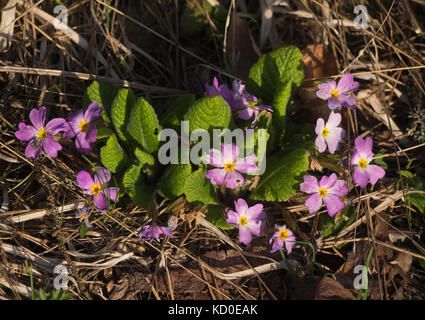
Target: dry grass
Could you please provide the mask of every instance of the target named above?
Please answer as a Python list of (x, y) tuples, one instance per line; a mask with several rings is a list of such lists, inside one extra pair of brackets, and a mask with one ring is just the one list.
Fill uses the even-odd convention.
[[(202, 0), (149, 1), (100, 0), (62, 1), (68, 8), (70, 28), (58, 30), (53, 27), (53, 1), (26, 1), (18, 0), (10, 42), (0, 54), (0, 187), (3, 212), (0, 217), (0, 299), (31, 299), (30, 277), (24, 262), (30, 263), (35, 288), (52, 291), (55, 265), (68, 265), (75, 280), (68, 284), (73, 299), (281, 299), (308, 298), (298, 280), (291, 279), (279, 254), (270, 254), (264, 236), (243, 249), (231, 239), (236, 239), (234, 232), (224, 233), (199, 216), (194, 222), (197, 210), (180, 198), (174, 203), (164, 202), (159, 204), (160, 219), (165, 223), (167, 214), (171, 212), (181, 217), (174, 239), (141, 245), (138, 234), (147, 221), (146, 210), (123, 201), (108, 215), (95, 214), (92, 218), (93, 227), (83, 239), (79, 233), (80, 223), (74, 216), (75, 210), (84, 206), (83, 194), (74, 184), (75, 172), (89, 166), (75, 154), (71, 143), (65, 144), (60, 156), (54, 161), (45, 157), (37, 164), (24, 158), (24, 145), (14, 137), (18, 122), (26, 121), (29, 109), (45, 105), (51, 116), (64, 116), (67, 112), (80, 108), (85, 87), (94, 79), (111, 83), (118, 87), (132, 87), (137, 95), (147, 97), (161, 113), (171, 98), (188, 91), (203, 95), (203, 85), (219, 73), (224, 80), (246, 77), (247, 67), (258, 58), (258, 53), (291, 44), (303, 49), (312, 44), (322, 44), (329, 48), (335, 61), (322, 61), (325, 69), (313, 69), (303, 85), (306, 90), (315, 86), (320, 79), (351, 71), (361, 82), (358, 110), (344, 114), (349, 138), (362, 134), (374, 137), (375, 149), (385, 149), (382, 157), (389, 165), (384, 181), (363, 193), (354, 188), (350, 194), (356, 217), (349, 227), (327, 238), (319, 226), (326, 211), (311, 216), (304, 207), (301, 194), (291, 202), (265, 206), (271, 221), (284, 222), (295, 230), (299, 239), (312, 242), (317, 252), (314, 281), (329, 273), (347, 288), (353, 280), (353, 266), (364, 263), (371, 247), (374, 253), (371, 263), (369, 299), (420, 299), (424, 297), (425, 261), (424, 216), (407, 205), (406, 197), (412, 188), (400, 173), (411, 160), (410, 171), (424, 178), (423, 140), (408, 134), (412, 125), (408, 115), (415, 107), (423, 110), (425, 59), (425, 1), (359, 1), (367, 6), (371, 18), (369, 30), (358, 30), (353, 25), (352, 2), (304, 0), (280, 1), (264, 1), (260, 7), (256, 1), (225, 1), (228, 10), (224, 30), (219, 29), (205, 10), (209, 34), (195, 39), (181, 37), (181, 12), (184, 5), (190, 4), (204, 8)], [(313, 255), (309, 246), (300, 246), (289, 257), (300, 278), (309, 279)], [(302, 107), (307, 103), (301, 95), (295, 98), (292, 119), (296, 122), (310, 117), (311, 110)], [(10, 23), (1, 32), (10, 32)], [(8, 1), (1, 1), (3, 11)], [(100, 163), (94, 154), (92, 161)], [(352, 172), (342, 172), (348, 178)], [(247, 14), (257, 21), (245, 18)]]

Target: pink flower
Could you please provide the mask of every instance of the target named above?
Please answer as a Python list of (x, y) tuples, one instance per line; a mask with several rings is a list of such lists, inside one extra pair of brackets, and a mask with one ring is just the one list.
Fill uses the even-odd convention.
[(273, 113), (273, 109), (269, 106), (265, 105), (258, 105), (258, 98), (248, 93), (245, 88), (241, 81), (233, 81), (233, 92), (234, 106), (233, 104), (232, 109), (237, 111), (237, 115), (240, 119), (245, 120), (250, 120), (254, 115), (254, 120), (252, 121), (251, 126), (257, 121), (259, 113), (263, 110), (266, 110)]
[(304, 176), (304, 182), (300, 186), (301, 190), (312, 195), (306, 200), (305, 205), (309, 210), (310, 213), (314, 213), (319, 210), (323, 203), (325, 204), (330, 217), (334, 217), (338, 212), (344, 209), (345, 205), (343, 201), (339, 197), (346, 195), (349, 191), (344, 187), (345, 181), (337, 179), (337, 175), (334, 173), (329, 176), (323, 176), (319, 183), (316, 177), (308, 175)]
[(341, 121), (341, 115), (332, 111), (330, 115), (326, 124), (324, 123), (324, 119), (321, 118), (317, 119), (315, 131), (318, 136), (317, 137), (315, 143), (318, 148), (320, 153), (324, 152), (327, 146), (330, 153), (334, 154), (339, 144), (345, 136), (345, 129), (338, 127)]
[(19, 129), (14, 135), (21, 141), (29, 141), (24, 155), (28, 158), (32, 158), (37, 159), (43, 149), (47, 155), (53, 158), (56, 158), (59, 150), (62, 150), (62, 146), (54, 140), (54, 136), (60, 132), (65, 130), (66, 126), (66, 121), (61, 118), (54, 118), (45, 125), (46, 117), (46, 109), (43, 105), (39, 110), (35, 109), (32, 109), (29, 116), (32, 125), (27, 125), (22, 122), (18, 125)]
[(233, 225), (238, 226), (239, 230), (239, 241), (247, 245), (251, 242), (252, 238), (252, 234), (260, 237), (263, 227), (263, 222), (260, 220), (266, 217), (266, 214), (263, 210), (263, 204), (257, 204), (251, 207), (249, 207), (244, 199), (241, 198), (234, 202), (236, 211), (228, 210), (227, 214), (227, 218), (226, 223)]
[(352, 109), (354, 109), (357, 103), (356, 99), (352, 96), (348, 94), (358, 89), (359, 87), (359, 83), (355, 81), (352, 74), (346, 74), (338, 81), (338, 86), (334, 80), (329, 80), (318, 85), (319, 90), (315, 93), (318, 97), (324, 100), (328, 100), (328, 105), (331, 110), (341, 109), (341, 106)]
[(89, 220), (90, 212), (88, 215), (87, 213), (88, 209), (87, 207), (83, 207), (81, 211), (79, 211), (76, 213), (76, 217), (82, 222), (84, 221), (87, 227), (88, 228), (92, 228), (92, 226)]
[(97, 134), (96, 126), (94, 121), (101, 115), (103, 108), (98, 106), (98, 102), (93, 102), (95, 103), (90, 104), (84, 114), (82, 109), (69, 114), (67, 118), (68, 122), (67, 125), (67, 129), (63, 136), (63, 139), (70, 139), (77, 136), (75, 143), (78, 151), (87, 155), (91, 153), (91, 143), (96, 142), (96, 138)]
[(106, 186), (111, 178), (111, 173), (106, 169), (100, 166), (94, 176), (94, 181), (91, 175), (86, 171), (82, 171), (78, 172), (76, 179), (76, 184), (84, 190), (87, 195), (93, 195), (94, 204), (96, 208), (101, 211), (104, 211), (108, 209), (107, 199), (114, 201), (117, 201), (117, 193), (119, 192), (119, 188), (112, 187), (108, 188)]
[(206, 161), (211, 165), (217, 168), (207, 171), (206, 177), (214, 184), (221, 185), (225, 180), (227, 188), (234, 189), (243, 185), (245, 181), (243, 177), (239, 172), (248, 174), (256, 171), (257, 167), (254, 162), (256, 158), (255, 154), (236, 161), (240, 151), (236, 145), (232, 144), (223, 144), (221, 148), (221, 152), (215, 149), (210, 149), (210, 154), (205, 156)]
[(356, 183), (361, 187), (366, 187), (370, 179), (371, 184), (373, 185), (381, 178), (385, 176), (385, 170), (379, 166), (369, 164), (375, 154), (372, 151), (373, 143), (372, 138), (368, 137), (365, 140), (360, 137), (355, 138), (355, 149), (351, 159), (352, 165), (355, 166), (353, 176), (355, 184)]
[(286, 225), (283, 226), (275, 225), (275, 228), (278, 230), (272, 234), (270, 241), (270, 243), (274, 243), (273, 244), (271, 252), (274, 252), (283, 248), (283, 245), (285, 245), (288, 254), (290, 254), (292, 250), (292, 248), (295, 244), (296, 239), (292, 231), (286, 228)]
[(235, 103), (232, 92), (228, 88), (227, 84), (223, 84), (219, 85), (218, 80), (215, 76), (214, 78), (212, 87), (207, 84), (205, 84), (206, 96), (211, 96), (220, 95), (229, 105), (232, 109)]
[(142, 230), (142, 231), (139, 236), (141, 240), (142, 239), (144, 238), (149, 242), (154, 238), (158, 241), (161, 234), (165, 235), (166, 236), (171, 237), (173, 236), (169, 228), (165, 227), (161, 227), (157, 225), (146, 225)]

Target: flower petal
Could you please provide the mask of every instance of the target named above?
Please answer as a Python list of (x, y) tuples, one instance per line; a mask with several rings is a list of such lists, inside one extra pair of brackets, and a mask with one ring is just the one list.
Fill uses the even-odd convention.
[(306, 200), (305, 205), (309, 210), (309, 211), (311, 214), (315, 213), (319, 210), (322, 205), (322, 200), (318, 193), (314, 193)]
[(322, 136), (322, 131), (325, 127), (325, 123), (323, 118), (318, 118), (316, 122), (315, 133), (318, 135)]
[(210, 179), (213, 184), (221, 185), (223, 183), (227, 173), (224, 169), (215, 169), (211, 170), (208, 170), (206, 174), (206, 178)]
[(25, 153), (26, 158), (32, 158), (35, 160), (38, 158), (41, 152), (42, 146), (36, 147), (35, 142), (35, 141), (33, 138), (28, 144), (26, 148)]
[(20, 131), (15, 132), (15, 136), (21, 141), (28, 141), (32, 139), (37, 133), (38, 131), (32, 126), (26, 125), (26, 124), (22, 122), (18, 124), (19, 130)]
[(330, 217), (334, 217), (337, 213), (343, 210), (345, 206), (345, 203), (338, 197), (334, 195), (328, 194), (323, 200), (328, 211), (328, 213)]
[(103, 192), (106, 198), (107, 198), (115, 202), (117, 201), (117, 195), (119, 191), (119, 188), (115, 187), (110, 187), (105, 189), (104, 188)]
[(44, 127), (44, 125), (46, 117), (46, 107), (43, 106), (39, 109), (32, 109), (29, 115), (30, 121), (37, 131)]
[(301, 191), (308, 193), (314, 193), (318, 192), (319, 187), (318, 182), (316, 177), (309, 175), (305, 175), (304, 178), (304, 182), (300, 184), (300, 187)]
[(252, 238), (252, 235), (250, 229), (246, 227), (239, 226), (239, 242), (243, 243), (243, 244), (247, 245), (251, 242)]
[(357, 100), (351, 95), (345, 94), (341, 94), (339, 98), (339, 100), (343, 107), (345, 107), (354, 110), (357, 104)]
[(94, 181), (89, 172), (85, 171), (81, 171), (77, 173), (76, 180), (76, 184), (83, 189), (90, 192), (88, 193), (91, 194), (92, 194), (91, 190), (91, 186), (94, 185)]
[(234, 201), (235, 208), (237, 213), (238, 213), (239, 217), (242, 216), (246, 215), (246, 213), (248, 209), (248, 205), (246, 201), (242, 198), (240, 198), (236, 201)]
[(255, 155), (251, 155), (237, 161), (235, 164), (236, 165), (235, 170), (247, 174), (255, 173), (257, 169), (257, 167), (255, 163), (256, 157)]
[[(227, 213), (227, 217), (226, 221), (227, 223), (232, 225), (239, 226), (239, 221), (240, 215), (236, 212), (232, 210), (228, 210)], [(235, 204), (236, 206), (236, 203)]]
[(96, 208), (97, 209), (101, 211), (106, 211), (108, 208), (107, 204), (107, 200), (102, 192), (98, 195), (93, 195), (94, 205)]
[(96, 184), (100, 184), (102, 188), (109, 182), (111, 178), (111, 174), (106, 168), (100, 167), (98, 168), (97, 169), (94, 178), (95, 185)]
[(342, 93), (351, 92), (359, 89), (360, 84), (358, 82), (354, 81), (354, 78), (352, 74), (346, 74), (340, 79), (338, 83), (337, 90)]
[(248, 208), (246, 212), (246, 216), (248, 219), (249, 220), (253, 220), (257, 221), (266, 217), (266, 213), (263, 210), (263, 204), (257, 204), (253, 206)]
[(375, 165), (368, 165), (368, 168), (367, 168), (370, 181), (373, 186), (377, 181), (385, 176), (385, 170), (379, 166)]
[(222, 144), (221, 150), (222, 152), (224, 164), (230, 161), (235, 162), (240, 152), (238, 147), (234, 144)]
[(52, 136), (47, 136), (41, 143), (46, 154), (52, 158), (56, 158), (58, 153), (58, 151), (62, 150), (62, 146), (57, 142), (54, 140)]
[(91, 144), (87, 141), (85, 132), (79, 132), (75, 141), (76, 147), (79, 152), (85, 154), (85, 155), (89, 155), (91, 151)]
[(100, 117), (101, 113), (102, 113), (103, 109), (101, 106), (100, 108), (98, 102), (94, 102), (90, 104), (84, 114), (84, 120), (90, 123)]
[(61, 118), (54, 118), (48, 122), (45, 128), (48, 134), (52, 135), (53, 136), (61, 132), (66, 130), (66, 123), (65, 119)]
[(321, 153), (325, 151), (327, 146), (325, 138), (324, 138), (321, 133), (320, 135), (318, 135), (315, 141), (315, 144), (318, 148), (319, 153)]
[(228, 172), (228, 173), (225, 178), (227, 188), (234, 189), (238, 187), (243, 185), (245, 181), (242, 175), (238, 172), (234, 170), (233, 172)]
[(337, 196), (343, 196), (347, 194), (348, 194), (348, 190), (349, 189), (345, 188), (345, 181), (343, 180), (338, 180), (332, 187), (328, 189), (328, 193)]
[(224, 162), (223, 157), (221, 151), (214, 149), (210, 149), (209, 154), (205, 155), (205, 160), (211, 165), (215, 167), (223, 168), (224, 166)]
[(367, 170), (356, 166), (354, 170), (353, 178), (355, 183), (356, 183), (361, 187), (366, 187), (368, 183), (369, 177)]

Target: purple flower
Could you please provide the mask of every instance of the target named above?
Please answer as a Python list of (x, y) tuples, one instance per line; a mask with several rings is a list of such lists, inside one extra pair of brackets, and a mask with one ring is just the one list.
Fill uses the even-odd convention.
[(219, 95), (228, 103), (231, 108), (235, 103), (232, 92), (228, 88), (227, 84), (221, 84), (220, 86), (216, 77), (214, 77), (213, 83), (212, 87), (207, 84), (205, 84), (206, 96), (212, 96)]
[(385, 170), (379, 166), (369, 164), (375, 154), (372, 151), (373, 143), (372, 138), (368, 137), (365, 140), (360, 137), (355, 138), (355, 149), (353, 154), (351, 160), (352, 165), (355, 166), (353, 176), (355, 184), (356, 183), (361, 187), (366, 187), (370, 179), (371, 184), (373, 185), (381, 178), (385, 176)]
[(339, 197), (347, 194), (349, 190), (344, 187), (345, 182), (342, 180), (337, 180), (337, 174), (333, 173), (329, 176), (323, 176), (320, 180), (320, 182), (313, 176), (308, 175), (304, 176), (304, 182), (300, 184), (301, 191), (311, 194), (313, 194), (306, 200), (305, 205), (309, 210), (310, 213), (314, 213), (318, 211), (324, 202), (328, 211), (329, 216), (333, 217), (340, 211), (344, 209), (345, 205), (343, 201)]
[(251, 124), (252, 125), (257, 121), (259, 113), (263, 110), (266, 110), (273, 113), (273, 109), (269, 106), (265, 105), (258, 105), (258, 99), (254, 95), (250, 94), (246, 91), (246, 86), (240, 81), (234, 81), (232, 89), (233, 89), (233, 94), (234, 104), (232, 108), (233, 110), (237, 110), (237, 115), (240, 119), (245, 120), (250, 120), (254, 115), (254, 119)]
[(292, 248), (295, 244), (296, 239), (292, 231), (286, 228), (286, 225), (282, 226), (275, 225), (275, 228), (278, 230), (272, 234), (270, 241), (270, 243), (274, 242), (273, 243), (271, 252), (274, 252), (283, 248), (283, 245), (285, 245), (288, 254), (290, 254), (292, 250)]
[(324, 100), (328, 100), (328, 105), (331, 110), (341, 109), (341, 106), (352, 109), (354, 109), (357, 103), (356, 99), (352, 96), (348, 94), (358, 89), (359, 87), (359, 83), (355, 81), (352, 74), (345, 74), (339, 81), (337, 85), (335, 80), (329, 80), (318, 85), (319, 90), (315, 93), (318, 97)]
[(233, 144), (222, 144), (221, 151), (214, 149), (210, 149), (210, 154), (205, 156), (206, 161), (211, 165), (217, 168), (207, 171), (206, 177), (214, 184), (221, 185), (225, 180), (227, 188), (234, 189), (243, 185), (245, 181), (243, 177), (239, 172), (248, 174), (256, 171), (257, 167), (255, 163), (256, 156), (252, 155), (236, 161), (239, 154), (239, 148)]
[(92, 226), (90, 222), (89, 223), (89, 218), (90, 214), (87, 214), (88, 209), (87, 207), (83, 207), (81, 211), (77, 211), (76, 215), (77, 219), (78, 217), (81, 223), (82, 222), (84, 221), (87, 227), (88, 228), (92, 228)]
[(217, 78), (214, 78), (213, 86), (205, 85), (206, 91), (206, 96), (221, 95), (238, 117), (243, 120), (250, 120), (254, 115), (254, 119), (251, 125), (257, 121), (259, 113), (263, 110), (266, 110), (271, 112), (273, 111), (271, 107), (266, 105), (258, 105), (258, 99), (253, 95), (249, 94), (246, 90), (246, 86), (240, 81), (233, 81), (232, 91), (231, 92), (226, 84), (219, 85)]
[(332, 111), (330, 115), (326, 124), (324, 123), (324, 119), (321, 118), (317, 119), (315, 131), (318, 136), (317, 137), (315, 143), (318, 148), (320, 153), (324, 152), (327, 146), (330, 153), (334, 154), (339, 144), (345, 136), (345, 129), (338, 127), (341, 121), (341, 115)]
[(244, 199), (241, 198), (234, 202), (236, 211), (228, 210), (227, 214), (227, 218), (226, 223), (233, 225), (238, 226), (239, 230), (239, 241), (247, 245), (251, 242), (252, 238), (252, 234), (260, 236), (264, 225), (261, 219), (265, 218), (266, 214), (263, 210), (263, 204), (257, 204), (251, 207), (249, 207)]
[(94, 121), (101, 115), (103, 108), (98, 106), (97, 102), (90, 104), (84, 114), (82, 109), (75, 112), (69, 114), (67, 118), (67, 129), (63, 135), (63, 139), (70, 139), (77, 136), (75, 143), (77, 148), (79, 152), (88, 155), (91, 151), (91, 143), (96, 142), (96, 138), (97, 134), (96, 126)]
[(157, 225), (147, 225), (141, 230), (143, 231), (139, 234), (140, 239), (146, 238), (145, 239), (150, 242), (154, 237), (158, 242), (159, 240), (159, 236), (162, 234), (168, 237), (172, 237), (173, 236), (169, 228), (165, 227), (161, 227)]
[(32, 125), (27, 125), (22, 122), (18, 125), (19, 129), (14, 135), (21, 141), (29, 141), (25, 151), (25, 156), (28, 158), (32, 158), (37, 159), (43, 149), (47, 155), (56, 159), (58, 151), (62, 149), (62, 146), (54, 140), (54, 136), (60, 132), (66, 130), (66, 121), (61, 118), (54, 118), (45, 125), (46, 117), (46, 109), (43, 105), (39, 110), (36, 109), (32, 109), (29, 116)]
[(94, 181), (91, 175), (86, 171), (82, 171), (78, 172), (76, 179), (76, 183), (84, 190), (87, 195), (93, 195), (94, 203), (97, 210), (104, 211), (108, 208), (107, 202), (107, 198), (113, 201), (117, 201), (117, 193), (119, 192), (119, 188), (112, 187), (106, 188), (107, 184), (111, 178), (111, 173), (106, 169), (100, 166), (94, 176)]

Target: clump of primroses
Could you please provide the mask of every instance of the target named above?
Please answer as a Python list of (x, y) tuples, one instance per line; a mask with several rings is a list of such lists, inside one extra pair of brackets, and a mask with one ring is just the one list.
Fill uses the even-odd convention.
[(219, 95), (227, 102), (231, 109), (237, 117), (243, 120), (249, 120), (253, 118), (251, 125), (252, 127), (258, 119), (259, 113), (264, 110), (271, 112), (273, 112), (272, 107), (265, 105), (261, 104), (259, 100), (256, 96), (249, 94), (246, 90), (246, 86), (240, 81), (233, 81), (232, 90), (230, 90), (226, 84), (219, 85), (217, 78), (214, 78), (212, 86), (205, 85), (206, 92), (206, 96), (210, 96)]
[(19, 129), (14, 135), (20, 140), (29, 142), (25, 151), (25, 157), (37, 160), (42, 150), (52, 158), (56, 158), (59, 151), (63, 149), (60, 143), (56, 141), (55, 137), (62, 131), (64, 140), (70, 139), (76, 136), (76, 146), (78, 151), (87, 155), (91, 152), (91, 145), (96, 141), (97, 129), (94, 121), (101, 116), (103, 108), (99, 107), (98, 103), (91, 103), (85, 112), (79, 110), (68, 115), (66, 120), (62, 118), (55, 118), (51, 120), (46, 124), (46, 107), (43, 106), (39, 109), (31, 109), (29, 117), (32, 125), (27, 125), (23, 122), (18, 125)]
[[(337, 83), (333, 80), (329, 80), (320, 84), (316, 93), (318, 97), (328, 102), (328, 107), (332, 110), (326, 123), (322, 118), (317, 119), (315, 131), (317, 135), (315, 143), (320, 154), (328, 149), (329, 153), (334, 154), (338, 147), (345, 137), (345, 133), (344, 129), (339, 127), (341, 120), (341, 114), (333, 111), (339, 110), (343, 107), (354, 110), (357, 104), (356, 98), (351, 94), (359, 88), (359, 83), (355, 81), (353, 75), (347, 73)], [(326, 206), (329, 216), (333, 217), (345, 208), (345, 204), (342, 197), (348, 194), (348, 190), (345, 186), (345, 182), (337, 179), (337, 174), (333, 173), (329, 176), (322, 176), (319, 182), (316, 177), (309, 175), (304, 175), (304, 182), (300, 184), (301, 191), (311, 194), (306, 200), (305, 205), (308, 209), (310, 213), (315, 213), (320, 209), (323, 204)], [(355, 146), (354, 152), (351, 157), (351, 164), (354, 168), (353, 180), (361, 187), (366, 187), (369, 181), (373, 185), (381, 178), (385, 176), (385, 171), (380, 167), (370, 163), (374, 155), (372, 151), (373, 145), (372, 138), (368, 137), (364, 139), (361, 137), (357, 137), (354, 142)]]

